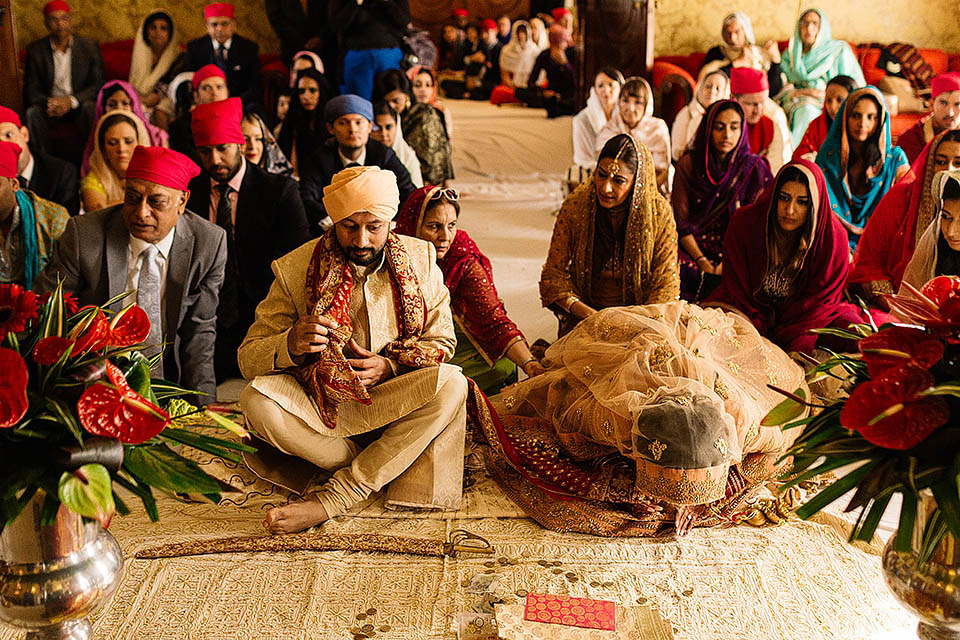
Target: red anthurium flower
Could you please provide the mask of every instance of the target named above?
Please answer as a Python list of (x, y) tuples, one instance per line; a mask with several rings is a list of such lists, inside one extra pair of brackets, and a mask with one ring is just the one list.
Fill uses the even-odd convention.
[(17, 351), (6, 348), (0, 348), (0, 427), (13, 427), (21, 420), (26, 413), (29, 406), (27, 391), (28, 373), (26, 365), (23, 359)]
[(63, 353), (70, 348), (72, 341), (66, 338), (59, 336), (49, 336), (38, 341), (33, 350), (32, 355), (35, 362), (40, 365), (51, 365), (57, 362)]
[(941, 340), (920, 329), (904, 327), (892, 327), (877, 332), (860, 340), (859, 347), (871, 378), (877, 378), (889, 371), (904, 366), (912, 366), (924, 370), (930, 370), (944, 355), (944, 345)]
[(110, 323), (110, 345), (116, 347), (129, 347), (140, 343), (148, 337), (150, 328), (150, 321), (145, 311), (137, 305), (131, 305), (114, 316)]
[(71, 337), (76, 341), (72, 350), (71, 354), (74, 355), (90, 351), (96, 351), (108, 346), (110, 337), (110, 326), (102, 310), (97, 309), (96, 314), (83, 331), (83, 325), (79, 325), (71, 331)]
[(77, 403), (78, 417), (85, 430), (94, 435), (118, 438), (124, 444), (139, 444), (159, 434), (165, 427), (170, 419), (167, 413), (132, 390), (117, 367), (107, 361), (106, 367), (109, 384), (102, 381), (96, 383), (84, 391)]
[(38, 303), (36, 294), (16, 284), (0, 284), (0, 340), (4, 339), (9, 332), (17, 333), (26, 329), (30, 321), (37, 317)]
[(937, 276), (926, 283), (921, 289), (921, 293), (939, 307), (950, 299), (960, 296), (960, 278), (953, 276)]
[(845, 428), (857, 431), (872, 444), (889, 449), (906, 450), (916, 446), (949, 419), (949, 409), (945, 399), (937, 396), (921, 396), (921, 392), (934, 385), (933, 377), (929, 372), (913, 366), (907, 366), (891, 370), (886, 375), (862, 383), (856, 387), (841, 412), (840, 419)]

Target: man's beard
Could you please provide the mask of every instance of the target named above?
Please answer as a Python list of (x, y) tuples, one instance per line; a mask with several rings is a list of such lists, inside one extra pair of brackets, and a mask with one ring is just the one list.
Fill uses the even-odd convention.
[(344, 251), (349, 261), (355, 265), (365, 267), (378, 263), (383, 255), (384, 248), (376, 249), (372, 247), (362, 248), (346, 248)]

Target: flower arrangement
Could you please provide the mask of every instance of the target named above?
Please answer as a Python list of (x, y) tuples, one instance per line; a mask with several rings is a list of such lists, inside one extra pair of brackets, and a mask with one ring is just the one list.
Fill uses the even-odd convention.
[(61, 503), (76, 513), (107, 526), (115, 512), (124, 515), (130, 511), (116, 490), (119, 486), (140, 499), (152, 521), (159, 519), (154, 490), (172, 494), (200, 494), (218, 503), (220, 491), (232, 489), (204, 472), (199, 466), (176, 451), (183, 444), (239, 463), (241, 451), (254, 451), (246, 445), (197, 432), (197, 425), (214, 426), (245, 436), (243, 429), (216, 411), (196, 408), (182, 397), (193, 393), (160, 379), (151, 379), (150, 369), (157, 362), (144, 356), (142, 342), (149, 335), (149, 321), (144, 311), (133, 303), (114, 314), (107, 309), (127, 293), (107, 302), (103, 307), (78, 307), (75, 298), (59, 289), (43, 297), (14, 284), (0, 284), (0, 532), (19, 515), (27, 503), (42, 489), (44, 522), (52, 522)]
[[(903, 324), (853, 325), (850, 330), (824, 329), (819, 331), (858, 342), (858, 354), (835, 355), (813, 368), (807, 376), (810, 383), (829, 377), (840, 379), (847, 396), (822, 405), (809, 402), (800, 390), (790, 393), (778, 389), (789, 398), (769, 412), (763, 424), (803, 429), (786, 455), (794, 458), (793, 474), (785, 489), (823, 473), (850, 470), (803, 505), (796, 513), (806, 519), (853, 489), (854, 493), (845, 511), (860, 511), (849, 539), (870, 541), (893, 495), (901, 494), (903, 500), (894, 547), (898, 551), (910, 551), (920, 491), (930, 490), (937, 505), (923, 532), (919, 561), (927, 561), (947, 531), (960, 540), (960, 499), (957, 492), (960, 479), (960, 381), (960, 278), (940, 275), (918, 290), (905, 284), (910, 295), (887, 296), (892, 311)], [(814, 409), (809, 417), (797, 419), (808, 405)]]

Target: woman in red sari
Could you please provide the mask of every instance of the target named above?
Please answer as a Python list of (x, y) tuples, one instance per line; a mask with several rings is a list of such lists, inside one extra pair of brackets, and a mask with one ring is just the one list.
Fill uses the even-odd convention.
[(779, 171), (774, 182), (754, 204), (740, 209), (733, 215), (724, 242), (724, 261), (721, 285), (706, 302), (736, 310), (748, 317), (760, 333), (787, 351), (813, 352), (819, 336), (811, 330), (833, 326), (846, 328), (850, 324), (866, 321), (860, 309), (844, 300), (844, 286), (849, 268), (847, 232), (837, 217), (832, 215), (823, 173), (817, 165), (805, 160), (797, 160), (786, 165)]
[(406, 201), (396, 220), (396, 232), (426, 240), (434, 245), (445, 284), (450, 292), (457, 337), (457, 348), (451, 363), (462, 367), (464, 374), (473, 380), (485, 394), (496, 394), (503, 387), (516, 381), (518, 366), (530, 377), (541, 373), (544, 369), (532, 354), (522, 333), (508, 317), (494, 285), (491, 263), (466, 232), (457, 229), (460, 210), (459, 195), (456, 190), (426, 185), (415, 191)]
[(867, 224), (855, 254), (847, 285), (851, 293), (861, 296), (872, 306), (888, 309), (883, 294), (893, 294), (899, 289), (905, 268), (912, 258), (917, 243), (936, 215), (936, 207), (931, 189), (934, 175), (939, 171), (960, 169), (960, 130), (947, 130), (936, 136), (923, 150), (913, 164), (909, 173), (884, 196)]

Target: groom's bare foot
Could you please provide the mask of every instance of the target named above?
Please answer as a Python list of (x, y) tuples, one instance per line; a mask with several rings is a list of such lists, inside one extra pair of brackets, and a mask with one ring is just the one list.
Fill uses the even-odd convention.
[(315, 499), (309, 499), (304, 501), (291, 503), (287, 505), (271, 509), (266, 516), (263, 525), (271, 534), (286, 534), (299, 532), (322, 523), (328, 519), (328, 515), (320, 502)]

